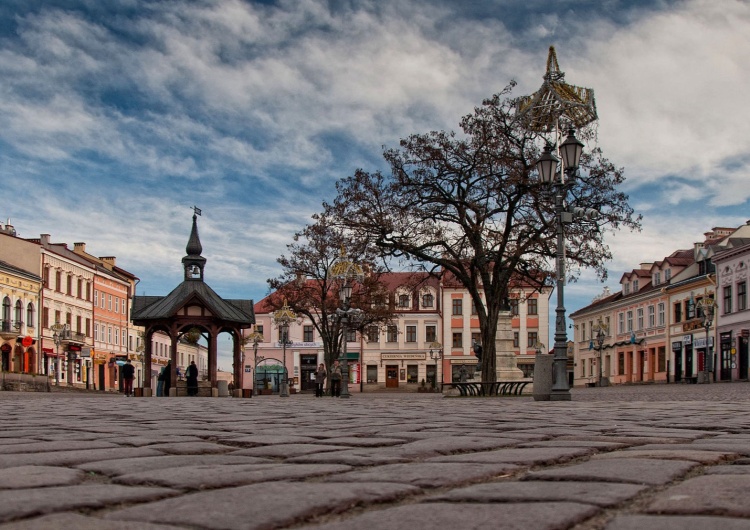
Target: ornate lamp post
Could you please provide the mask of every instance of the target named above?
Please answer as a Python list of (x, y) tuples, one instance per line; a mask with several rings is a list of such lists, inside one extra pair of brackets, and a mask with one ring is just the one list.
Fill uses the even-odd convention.
[(603, 346), (605, 338), (608, 332), (608, 328), (600, 319), (594, 328), (593, 328), (596, 333), (595, 339), (598, 347), (599, 355), (599, 368), (598, 385), (596, 386), (603, 387)]
[[(567, 193), (569, 184), (576, 176), (582, 152), (583, 144), (575, 137), (574, 128), (570, 128), (567, 139), (560, 145), (560, 153), (562, 160), (563, 171), (558, 171), (558, 158), (552, 154), (552, 146), (548, 144), (536, 165), (541, 181), (545, 184), (554, 186), (555, 196), (555, 211), (557, 235), (556, 264), (557, 301), (553, 369), (554, 379), (550, 399), (562, 401), (571, 399), (567, 375), (567, 337), (565, 321), (564, 293), (565, 275), (565, 252), (564, 225), (572, 222), (573, 214), (567, 210), (564, 204), (564, 200)], [(567, 176), (567, 183), (563, 175)]]
[(288, 342), (288, 336), (289, 324), (296, 319), (296, 315), (287, 304), (285, 299), (283, 307), (275, 312), (273, 319), (282, 332), (281, 334), (283, 353), (283, 379), (280, 385), (279, 397), (289, 397), (288, 378), (286, 363), (286, 346)]
[(435, 360), (436, 370), (436, 387), (442, 393), (442, 380), (440, 377), (440, 366), (443, 355), (442, 343), (435, 341), (430, 344), (430, 348), (429, 353), (430, 359)]
[(351, 296), (353, 288), (353, 282), (357, 281), (361, 282), (364, 278), (364, 272), (361, 266), (347, 259), (345, 250), (342, 247), (339, 259), (330, 267), (330, 273), (333, 278), (342, 282), (339, 293), (342, 304), (342, 309), (337, 309), (336, 313), (339, 317), (342, 324), (342, 346), (339, 357), (342, 370), (342, 377), (341, 398), (351, 398), (348, 390), (349, 376), (347, 353), (347, 325), (351, 317), (355, 314), (360, 312), (360, 310), (351, 308)]
[[(253, 388), (254, 392), (257, 381), (257, 373), (258, 357), (257, 353), (258, 349), (258, 344), (263, 341), (263, 335), (255, 331), (246, 337), (246, 341), (252, 342), (253, 346), (254, 359), (253, 372)], [(261, 356), (260, 361), (264, 360), (264, 357)], [(244, 358), (243, 360), (243, 372), (244, 370)]]
[(709, 332), (713, 322), (716, 304), (713, 298), (709, 296), (708, 290), (704, 290), (704, 295), (702, 299), (698, 301), (696, 305), (701, 311), (703, 326), (705, 330), (706, 339), (704, 364), (705, 382), (710, 384), (710, 374), (712, 370), (712, 354), (709, 345)]
[(53, 341), (56, 346), (55, 378), (55, 385), (59, 387), (60, 361), (59, 353), (60, 346), (63, 340), (67, 334), (68, 329), (67, 324), (61, 324), (57, 322), (51, 326), (53, 332)]

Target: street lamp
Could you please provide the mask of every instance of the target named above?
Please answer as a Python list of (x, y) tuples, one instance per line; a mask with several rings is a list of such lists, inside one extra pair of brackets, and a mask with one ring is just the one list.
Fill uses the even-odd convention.
[(704, 290), (704, 297), (698, 301), (696, 305), (701, 312), (706, 339), (704, 363), (705, 380), (706, 384), (710, 382), (710, 373), (712, 370), (712, 356), (709, 347), (709, 331), (714, 319), (716, 303), (712, 297), (710, 297), (708, 291)]
[[(442, 343), (435, 341), (430, 344), (430, 348), (429, 353), (430, 359), (435, 361), (436, 369), (436, 386), (442, 393), (442, 381), (440, 377), (440, 370), (439, 370), (443, 354)], [(440, 384), (439, 388), (437, 385), (438, 380)]]
[(340, 363), (342, 370), (342, 382), (340, 398), (351, 398), (348, 390), (349, 376), (347, 353), (347, 325), (352, 316), (361, 312), (360, 310), (351, 308), (351, 296), (353, 289), (353, 282), (357, 281), (361, 282), (364, 278), (364, 272), (361, 266), (347, 259), (345, 250), (342, 246), (340, 257), (330, 268), (330, 273), (333, 278), (342, 282), (339, 293), (342, 304), (342, 308), (335, 311), (339, 317), (342, 325), (342, 346), (339, 357)]
[(599, 369), (598, 386), (601, 387), (603, 386), (603, 346), (605, 338), (608, 332), (608, 327), (600, 319), (594, 329), (596, 333), (595, 339), (598, 347), (599, 353)]
[(59, 387), (60, 361), (59, 353), (60, 346), (64, 337), (66, 336), (68, 327), (67, 328), (67, 324), (61, 324), (57, 322), (51, 326), (53, 332), (53, 341), (56, 346), (55, 380), (55, 385)]
[[(246, 337), (246, 340), (253, 343), (254, 360), (253, 373), (253, 391), (255, 391), (255, 387), (257, 382), (257, 368), (258, 362), (262, 362), (264, 359), (263, 355), (260, 357), (260, 361), (258, 361), (258, 344), (263, 341), (263, 337), (262, 333), (255, 331)], [(244, 356), (243, 358), (243, 379), (244, 377)], [(243, 357), (244, 355), (244, 349), (243, 351)]]
[(288, 340), (288, 336), (289, 324), (296, 319), (296, 315), (287, 304), (286, 300), (284, 300), (284, 304), (282, 308), (274, 312), (273, 320), (279, 327), (282, 333), (281, 334), (283, 353), (283, 379), (280, 385), (279, 397), (289, 397), (288, 378), (286, 363), (286, 347)]
[(574, 129), (570, 127), (567, 139), (560, 145), (560, 153), (562, 160), (563, 171), (558, 171), (558, 158), (552, 154), (552, 146), (548, 144), (536, 165), (541, 181), (545, 184), (554, 186), (555, 196), (555, 211), (557, 238), (556, 253), (556, 268), (557, 298), (553, 369), (554, 379), (550, 399), (554, 401), (564, 401), (571, 400), (571, 396), (567, 376), (567, 335), (565, 321), (564, 292), (565, 274), (565, 254), (564, 225), (572, 222), (572, 213), (567, 210), (564, 203), (568, 188), (564, 175), (566, 175), (569, 183), (575, 178), (579, 165), (583, 144), (576, 138)]

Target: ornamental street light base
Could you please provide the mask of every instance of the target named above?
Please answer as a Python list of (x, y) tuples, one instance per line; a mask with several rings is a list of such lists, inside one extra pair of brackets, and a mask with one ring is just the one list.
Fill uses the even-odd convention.
[(569, 390), (555, 390), (553, 389), (550, 394), (550, 401), (571, 401), (572, 399), (571, 395)]
[(289, 393), (288, 384), (283, 382), (280, 386), (280, 391), (279, 396), (282, 397), (289, 397)]

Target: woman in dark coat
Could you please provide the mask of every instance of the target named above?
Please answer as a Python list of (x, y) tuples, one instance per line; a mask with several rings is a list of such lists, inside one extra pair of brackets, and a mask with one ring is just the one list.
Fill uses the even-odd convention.
[(187, 387), (187, 391), (189, 396), (196, 396), (198, 392), (198, 370), (195, 361), (191, 361), (190, 365), (186, 371)]
[(169, 360), (166, 365), (164, 371), (164, 379), (163, 392), (165, 397), (169, 397), (169, 393), (171, 386), (172, 373), (171, 360)]

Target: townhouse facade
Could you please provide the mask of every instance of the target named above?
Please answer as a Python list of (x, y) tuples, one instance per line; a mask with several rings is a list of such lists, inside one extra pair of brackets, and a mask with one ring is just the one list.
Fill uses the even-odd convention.
[[(570, 315), (575, 330), (574, 351), (574, 386), (587, 386), (649, 382), (707, 382), (747, 376), (747, 369), (740, 369), (739, 357), (733, 358), (742, 346), (742, 329), (750, 329), (744, 309), (733, 316), (725, 340), (724, 354), (717, 354), (716, 329), (722, 326), (722, 319), (734, 310), (733, 301), (745, 291), (741, 281), (728, 272), (738, 270), (743, 259), (733, 260), (733, 256), (742, 254), (732, 251), (750, 235), (750, 224), (735, 228), (717, 227), (704, 234), (704, 240), (690, 249), (678, 250), (660, 261), (643, 264), (620, 277), (620, 292), (613, 294), (606, 291), (587, 306)], [(704, 318), (704, 307), (715, 305), (717, 298), (717, 276), (714, 261), (716, 255), (727, 262), (726, 314), (719, 308), (712, 319)]]
[[(349, 388), (352, 393), (374, 391), (417, 391), (421, 388), (432, 389), (459, 379), (461, 370), (466, 369), (472, 377), (479, 361), (474, 353), (475, 344), (480, 342), (479, 320), (468, 291), (452, 282), (426, 275), (416, 279), (414, 273), (389, 273), (381, 277), (390, 294), (394, 312), (393, 321), (381, 326), (370, 326), (360, 332), (349, 329), (346, 339), (347, 362), (349, 367)], [(271, 393), (277, 393), (285, 365), (295, 391), (312, 391), (314, 387), (314, 373), (317, 366), (324, 361), (323, 345), (310, 320), (300, 319), (290, 325), (285, 356), (279, 328), (273, 322), (272, 295), (255, 304), (256, 324), (254, 330), (264, 337), (256, 346), (251, 342), (244, 344), (244, 377), (241, 386)], [(514, 335), (514, 351), (519, 367), (528, 378), (532, 377), (534, 357), (541, 340), (547, 340), (550, 289), (545, 288), (540, 292), (519, 286), (513, 289), (509, 314)]]

